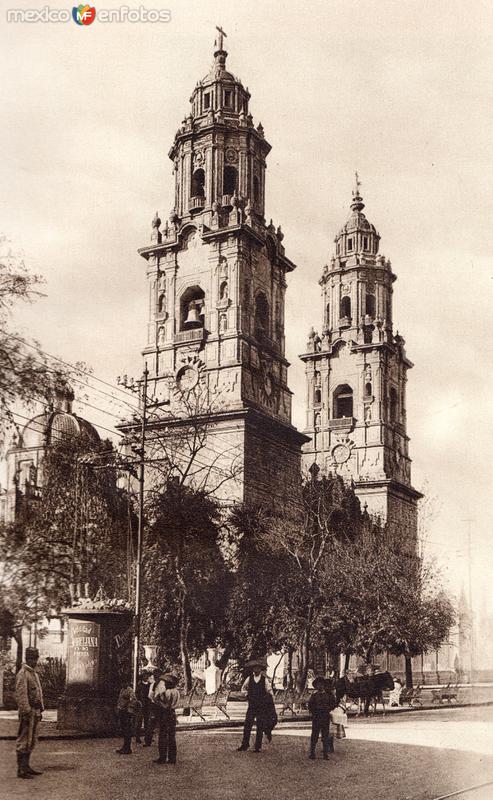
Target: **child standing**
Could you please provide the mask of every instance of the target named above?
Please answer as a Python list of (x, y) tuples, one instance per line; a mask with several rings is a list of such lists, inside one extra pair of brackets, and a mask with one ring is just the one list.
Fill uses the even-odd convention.
[(326, 682), (323, 677), (319, 676), (313, 680), (313, 687), (315, 691), (310, 698), (308, 705), (309, 711), (312, 717), (312, 729), (311, 734), (309, 759), (315, 759), (315, 749), (320, 734), (321, 734), (323, 746), (323, 759), (327, 761), (329, 752), (333, 752), (333, 747), (330, 736), (330, 713), (335, 707), (335, 700), (332, 693), (326, 690)]
[(131, 754), (131, 742), (136, 713), (140, 710), (141, 705), (136, 696), (133, 690), (130, 675), (124, 675), (122, 682), (122, 687), (118, 698), (117, 707), (117, 711), (121, 730), (123, 737), (123, 746), (115, 752), (121, 754)]

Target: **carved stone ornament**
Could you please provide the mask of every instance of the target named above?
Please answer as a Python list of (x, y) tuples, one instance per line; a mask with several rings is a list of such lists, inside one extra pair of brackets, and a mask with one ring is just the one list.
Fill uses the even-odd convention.
[(350, 293), (350, 288), (351, 288), (349, 284), (341, 284), (341, 296), (349, 295)]
[(238, 159), (238, 155), (237, 151), (233, 148), (232, 147), (228, 147), (225, 152), (225, 156), (226, 162), (230, 164), (234, 164), (237, 163)]
[(194, 166), (199, 167), (204, 163), (205, 157), (203, 151), (200, 150), (194, 153)]

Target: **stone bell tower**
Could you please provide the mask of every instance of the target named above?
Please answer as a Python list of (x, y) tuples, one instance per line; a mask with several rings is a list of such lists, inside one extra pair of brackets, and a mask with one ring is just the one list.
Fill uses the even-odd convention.
[(315, 462), (325, 473), (332, 471), (353, 482), (361, 504), (396, 530), (409, 544), (416, 540), (417, 533), (417, 502), (421, 495), (411, 486), (411, 463), (408, 450), (409, 439), (406, 426), (406, 392), (407, 372), (413, 365), (406, 356), (403, 337), (393, 331), (392, 296), (395, 277), (389, 260), (379, 253), (380, 236), (363, 212), (364, 205), (360, 192), (360, 183), (357, 175), (348, 219), (335, 239), (335, 252), (329, 266), (325, 265), (321, 279), (323, 324), (320, 335), (311, 328), (306, 353), (301, 356), (306, 368), (306, 432), (312, 440), (304, 446), (304, 464), (307, 469)]
[[(206, 388), (210, 404), (206, 415), (213, 418), (208, 459), (218, 458), (224, 472), (233, 457), (242, 464), (243, 474), (234, 492), (235, 498), (247, 501), (268, 501), (274, 497), (282, 498), (298, 480), (303, 436), (291, 425), (291, 393), (287, 384), (288, 363), (285, 358), (284, 307), (287, 274), (296, 267), (285, 255), (282, 231), (264, 218), (266, 159), (271, 149), (260, 123), (255, 127), (249, 107), (250, 95), (239, 79), (226, 69), (225, 33), (219, 27), (211, 71), (193, 89), (190, 110), (177, 132), (169, 153), (175, 181), (175, 204), (168, 221), (163, 224), (156, 213), (150, 243), (138, 251), (147, 260), (148, 300), (147, 343), (143, 352), (149, 371), (150, 389), (157, 397), (170, 401), (170, 410), (179, 415), (180, 400), (198, 384)], [(231, 484), (225, 490), (231, 496)]]

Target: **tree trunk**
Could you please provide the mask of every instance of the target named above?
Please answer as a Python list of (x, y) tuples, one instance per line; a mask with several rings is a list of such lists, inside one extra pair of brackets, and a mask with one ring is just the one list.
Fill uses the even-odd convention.
[(222, 654), (218, 659), (216, 665), (223, 673), (226, 668), (230, 659), (232, 650), (232, 647), (229, 643)]
[(188, 616), (185, 605), (185, 598), (183, 598), (181, 603), (180, 612), (180, 651), (182, 664), (184, 672), (185, 686), (185, 692), (189, 692), (192, 687), (192, 677), (190, 661), (188, 649), (188, 626), (189, 628)]
[(336, 678), (340, 677), (339, 676), (340, 670), (340, 651), (337, 647), (329, 651), (329, 668), (333, 671)]
[(345, 653), (344, 668), (344, 672), (346, 672), (349, 668), (350, 659), (350, 655), (349, 653)]
[(285, 655), (284, 650), (275, 666), (271, 677), (272, 686), (274, 689), (276, 676), (277, 669), (281, 663)]
[(300, 651), (300, 666), (301, 668), (298, 673), (297, 687), (300, 692), (302, 692), (306, 685), (308, 674), (310, 650), (309, 646), (310, 630), (308, 627), (304, 633), (301, 644)]
[(22, 631), (22, 627), (16, 627), (13, 633), (13, 637), (16, 643), (16, 672), (18, 672), (21, 667), (23, 659), (23, 648)]
[(373, 655), (373, 645), (371, 645), (367, 652), (365, 657), (365, 661), (367, 664), (371, 664)]
[(412, 661), (411, 656), (406, 654), (405, 657), (405, 668), (406, 688), (413, 688)]
[(287, 676), (287, 683), (286, 688), (291, 689), (293, 688), (293, 676), (292, 667), (293, 649), (290, 645), (288, 648), (288, 653)]

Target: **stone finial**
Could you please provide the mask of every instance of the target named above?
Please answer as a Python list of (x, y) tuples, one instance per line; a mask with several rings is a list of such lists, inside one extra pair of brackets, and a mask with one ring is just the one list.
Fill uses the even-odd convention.
[(350, 208), (354, 211), (362, 211), (365, 206), (364, 205), (360, 192), (361, 182), (359, 179), (358, 172), (355, 172), (355, 185), (352, 191), (352, 202)]
[(152, 221), (152, 228), (158, 229), (161, 225), (161, 220), (159, 216), (158, 211), (156, 211), (155, 215)]
[(282, 231), (281, 226), (278, 226), (276, 235), (277, 235), (279, 242), (282, 242), (284, 238), (284, 234)]

